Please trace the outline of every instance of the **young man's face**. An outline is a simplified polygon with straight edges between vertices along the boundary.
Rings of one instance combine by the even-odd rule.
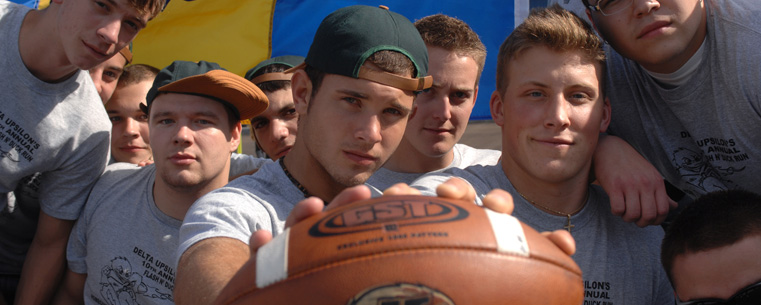
[[[588,177],[592,156],[596,146],[599,133],[605,131],[609,123],[610,113],[610,106],[601,96],[599,78],[601,74],[599,67],[587,60],[578,52],[557,53],[543,46],[537,46],[523,51],[518,57],[511,60],[507,73],[508,83],[504,93],[494,92],[490,105],[495,122],[502,127],[503,164],[505,171],[514,173],[518,178],[529,177],[551,183],[558,183],[575,178]]]
[[[145,80],[145,81],[119,88],[105,106],[110,119],[112,123],[111,146],[112,157],[118,162],[136,163],[150,159],[152,154],[149,142],[149,137],[148,116],[140,109],[139,105],[145,102],[146,95],[152,85],[152,80]]]
[[[402,138],[414,98],[413,93],[363,79],[358,79],[332,74],[326,74],[315,96],[309,97],[311,90],[307,93],[308,104],[297,102],[297,110],[299,114],[299,138],[303,138],[307,150],[336,182],[345,186],[353,186],[363,183],[379,168],[383,165],[398,146]],[[297,78],[305,82],[310,81],[304,74],[303,78],[294,75],[294,83]]]
[[[703,41],[706,31],[706,25],[703,1],[697,0],[633,0],[632,5],[620,12],[606,17],[599,12],[590,12],[591,18],[602,37],[609,42],[614,49],[622,55],[637,62],[650,71],[662,73],[674,72],[685,63],[697,50]],[[599,0],[589,0],[590,4],[595,4]]]
[[[671,272],[674,288],[678,296],[682,301],[686,301],[710,298],[727,299],[745,287],[761,280],[761,262],[758,258],[758,253],[761,253],[761,236],[755,235],[745,238],[732,245],[701,252],[683,254],[674,258],[673,266]]]
[[[158,175],[167,185],[178,188],[189,188],[203,186],[213,182],[228,178],[230,154],[237,149],[240,139],[240,122],[233,129],[229,125],[227,112],[222,104],[210,98],[200,96],[174,93],[162,93],[157,96],[151,105],[149,122],[150,126],[150,141]]]
[[[265,93],[269,100],[269,106],[263,113],[251,119],[251,124],[257,145],[272,159],[276,160],[287,154],[294,145],[297,133],[297,122],[298,117],[293,100],[292,91],[290,88]]]
[[[433,76],[433,87],[426,92],[420,93],[415,99],[414,105],[416,109],[408,123],[404,138],[409,143],[422,154],[431,157],[441,156],[449,152],[462,136],[465,130],[476,99],[477,91],[476,81],[478,74],[478,66],[473,58],[466,56],[461,56],[438,47],[428,47],[429,57],[429,75]]]
[[[116,54],[130,42],[134,39],[138,32],[144,28],[150,17],[148,13],[141,14],[125,0],[53,0],[54,3],[60,6],[57,18],[58,26],[64,51],[70,63],[80,69],[88,70],[107,60]]]
[[[89,73],[103,103],[107,103],[114,93],[119,78],[122,74],[126,63],[126,58],[119,54],[113,56],[113,57],[89,70]]]

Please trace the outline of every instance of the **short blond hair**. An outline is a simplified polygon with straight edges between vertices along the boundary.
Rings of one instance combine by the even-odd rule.
[[[601,70],[600,89],[604,95],[606,62],[603,46],[603,42],[596,34],[591,26],[585,21],[573,13],[556,4],[549,7],[534,9],[523,23],[518,26],[507,38],[500,47],[498,59],[496,79],[497,90],[503,94],[508,84],[507,74],[509,67],[510,61],[526,50],[538,46],[544,46],[554,51],[560,52],[579,51],[585,55],[587,59],[599,65]]]
[[[456,18],[441,14],[438,14],[424,17],[414,23],[414,25],[420,33],[423,40],[427,46],[438,47],[461,56],[472,57],[477,64],[478,68],[476,86],[478,83],[485,64],[486,52],[486,48],[478,36],[466,22]]]

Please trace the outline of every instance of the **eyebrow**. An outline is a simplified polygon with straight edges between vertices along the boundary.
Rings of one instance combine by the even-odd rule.
[[[543,88],[548,88],[550,87],[546,84],[538,81],[529,81],[527,82],[521,83],[520,86],[527,86],[527,85],[540,87]]]
[[[141,28],[145,28],[147,25],[147,21],[149,20],[144,20],[140,18],[134,16],[130,16],[130,18],[135,20],[136,21],[140,24]],[[104,0],[110,3],[112,5],[120,9],[122,9],[122,5],[121,5],[114,0]],[[139,9],[135,8],[136,11],[140,11]]]
[[[110,65],[104,68],[106,69],[103,70],[110,70],[119,72],[123,72],[124,69],[119,67],[118,65]]]
[[[277,113],[281,113],[288,110],[295,108],[295,104],[294,103],[290,103],[280,108]]]
[[[356,91],[345,89],[339,89],[341,90],[337,90],[337,92],[352,96],[353,97],[365,99],[369,99],[369,96],[365,94]],[[392,107],[398,108],[407,113],[411,112],[411,108],[403,105],[396,100],[394,100],[390,102],[390,103]]]
[[[343,94],[349,95],[353,97],[365,99],[369,98],[368,97],[368,95],[356,91],[345,89],[340,89],[336,91]]]
[[[220,119],[219,115],[213,112],[209,111],[200,111],[189,114],[192,117],[203,116]],[[175,112],[171,111],[164,111],[162,112],[158,112],[154,114],[154,117],[164,117],[168,116],[179,115]]]

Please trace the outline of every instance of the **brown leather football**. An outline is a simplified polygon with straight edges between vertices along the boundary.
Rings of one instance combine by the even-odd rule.
[[[216,301],[215,305],[242,304],[458,304],[582,304],[583,290],[581,271],[571,258],[538,232],[509,215],[496,213],[468,202],[423,196],[386,196],[358,202],[312,216],[288,229],[257,251],[256,257],[248,261],[224,289]]]

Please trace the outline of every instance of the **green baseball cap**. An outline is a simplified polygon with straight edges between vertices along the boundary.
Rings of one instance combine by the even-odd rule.
[[[147,106],[141,105],[142,110],[147,113],[154,99],[161,93],[176,93],[203,96],[216,100],[232,110],[241,119],[250,119],[268,108],[268,100],[266,96],[261,90],[248,80],[222,68],[216,63],[204,61],[195,62],[183,61],[175,61],[160,71],[154,80],[153,84],[146,97]]]
[[[432,84],[432,76],[427,76],[428,62],[428,55],[427,48],[416,28],[406,17],[391,11],[385,6],[376,7],[361,5],[355,5],[336,10],[325,18],[318,28],[305,60],[305,64],[300,65],[292,70],[308,65],[326,73],[368,80],[404,90],[417,91],[430,88]],[[416,68],[416,74],[414,78],[405,77],[379,70],[369,68],[363,65],[372,54],[383,50],[388,50],[400,52],[409,58]]]
[[[244,77],[253,83],[258,85],[258,84],[269,81],[284,80],[291,80],[292,73],[278,72],[274,72],[266,73],[255,76],[262,69],[273,64],[280,64],[290,68],[300,65],[304,62],[304,56],[287,55],[275,57],[262,61],[253,68],[247,71]]]

